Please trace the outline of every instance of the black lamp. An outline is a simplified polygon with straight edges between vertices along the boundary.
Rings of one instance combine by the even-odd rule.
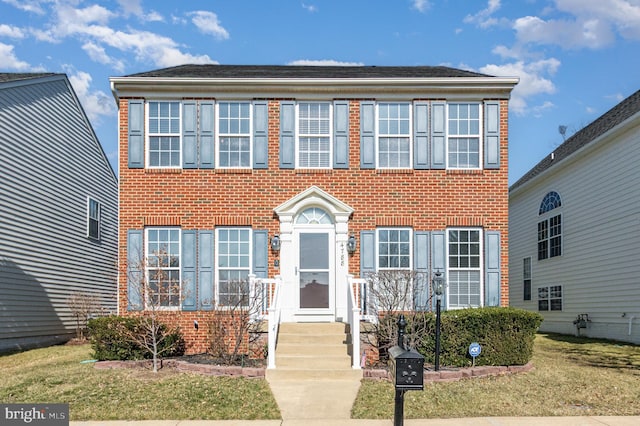
[[[351,234],[348,239],[347,242],[347,251],[349,254],[353,254],[356,250],[357,244],[355,236],[352,234]]]
[[[278,234],[277,234],[272,237],[270,242],[271,250],[276,251],[276,252],[280,250],[281,242],[280,243],[280,238]]]

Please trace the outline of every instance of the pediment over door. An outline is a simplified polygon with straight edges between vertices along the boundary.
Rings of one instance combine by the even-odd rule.
[[[299,213],[310,207],[318,207],[331,214],[334,218],[336,223],[343,223],[347,222],[349,218],[354,211],[350,206],[316,186],[312,186],[275,208],[274,211],[282,221],[286,220],[290,221]]]

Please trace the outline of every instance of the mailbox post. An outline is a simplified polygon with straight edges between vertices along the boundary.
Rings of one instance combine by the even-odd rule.
[[[395,392],[394,426],[402,426],[404,417],[404,393],[409,390],[424,390],[424,357],[414,350],[406,350],[404,344],[404,337],[406,322],[402,314],[398,321],[398,345],[393,347],[389,351],[391,373],[394,380]]]

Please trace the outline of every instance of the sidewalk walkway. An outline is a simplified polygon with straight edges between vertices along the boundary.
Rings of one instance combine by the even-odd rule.
[[[618,417],[599,416],[595,417],[492,417],[449,419],[404,419],[404,425],[409,426],[635,426],[640,425],[640,416]],[[263,420],[251,421],[238,420],[220,421],[139,421],[132,422],[128,421],[108,421],[70,422],[70,426],[393,426],[393,420],[344,420],[327,418],[320,419]]]

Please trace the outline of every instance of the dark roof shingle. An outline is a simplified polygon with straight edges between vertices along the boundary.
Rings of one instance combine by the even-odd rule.
[[[510,187],[510,191],[514,190],[528,181],[550,168],[555,164],[594,141],[600,136],[622,123],[640,111],[640,89],[634,93],[588,125],[573,135],[557,148],[553,152],[553,158],[549,155],[545,156],[539,163],[526,173]]]
[[[126,77],[191,78],[340,78],[440,78],[463,77],[490,77],[490,76],[474,72],[441,66],[311,66],[277,65],[215,65],[211,64],[205,65],[189,64],[128,75]]]

